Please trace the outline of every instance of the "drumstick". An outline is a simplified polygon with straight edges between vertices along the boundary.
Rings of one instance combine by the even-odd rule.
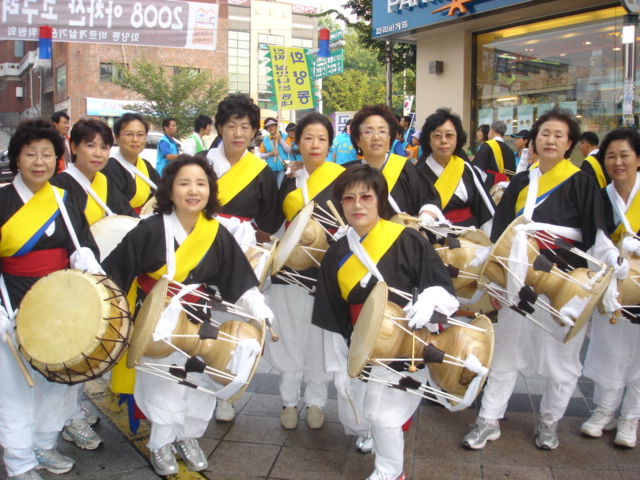
[[[34,387],[34,382],[32,377],[30,373],[25,366],[21,356],[17,350],[13,342],[13,338],[7,338],[7,344],[17,363],[29,387]]]
[[[268,329],[270,333],[271,337],[271,341],[274,342],[274,343],[279,341],[279,337],[275,332],[269,319],[265,319],[265,322]]]
[[[411,364],[408,368],[409,372],[413,373],[417,371],[417,367],[415,365],[415,348],[416,330],[415,325],[412,329],[412,353]],[[413,297],[412,300],[412,305],[415,305],[418,299],[418,288],[414,287],[412,290]]]
[[[338,211],[331,200],[328,200],[326,203],[329,208],[335,217],[341,227],[345,227],[345,224],[342,219]]]
[[[347,393],[346,391],[347,399],[348,399],[353,410],[356,421],[359,426],[361,423],[360,419],[359,418],[354,404],[351,396],[348,391]]]

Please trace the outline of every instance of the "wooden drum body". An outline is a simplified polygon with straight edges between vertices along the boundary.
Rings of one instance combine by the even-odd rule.
[[[124,353],[132,331],[132,324],[125,296],[108,277],[72,270],[62,270],[48,275],[37,281],[23,298],[16,319],[16,336],[21,352],[28,362],[49,380],[70,385],[98,378],[112,368]]]
[[[451,326],[439,334],[432,334],[426,329],[416,330],[415,334],[421,341],[415,341],[415,351],[411,334],[399,325],[398,319],[404,319],[404,312],[397,304],[388,301],[387,285],[381,282],[376,285],[369,295],[361,311],[352,334],[348,363],[348,371],[351,377],[358,377],[366,366],[389,362],[383,359],[404,359],[408,361],[415,357],[418,364],[422,363],[427,349],[426,343],[434,346],[448,355],[459,358],[466,359],[471,354],[475,355],[483,366],[489,368],[492,360],[494,344],[493,328],[490,320],[482,315],[473,320],[472,325],[479,327],[484,331],[473,330],[458,326]],[[476,374],[463,367],[442,363],[427,363],[431,379],[442,389],[449,393],[462,397]]]

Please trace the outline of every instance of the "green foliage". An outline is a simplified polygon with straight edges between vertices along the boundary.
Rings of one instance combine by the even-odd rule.
[[[346,70],[343,74],[330,77],[323,83],[323,99],[327,110],[331,112],[338,111],[358,111],[364,104],[380,103],[384,103],[385,99],[385,83],[378,78],[371,77],[369,73],[365,71],[355,70]]]
[[[145,104],[125,106],[126,108],[138,112],[151,119],[176,118],[178,127],[178,137],[183,137],[192,133],[194,119],[201,114],[214,115],[218,104],[227,93],[227,84],[224,78],[213,78],[210,71],[202,71],[186,68],[172,75],[168,73],[165,67],[146,61],[137,61],[132,64],[132,68],[128,69],[116,64],[121,77],[113,82],[126,89],[136,92],[146,100]]]

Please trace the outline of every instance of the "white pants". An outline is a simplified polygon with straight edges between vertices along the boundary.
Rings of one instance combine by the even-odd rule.
[[[503,418],[517,379],[518,371],[504,372],[496,372],[490,371],[488,380],[484,390],[479,416],[486,419],[495,420]],[[548,423],[557,422],[562,418],[577,384],[578,378],[573,381],[559,383],[547,377],[539,409],[540,416]]]
[[[272,366],[280,372],[280,394],[285,407],[294,407],[300,402],[300,386],[303,379],[307,384],[304,397],[306,406],[314,405],[323,408],[326,404],[328,393],[328,383],[334,375],[324,371],[323,335],[321,329],[311,323],[314,298],[294,286],[273,284],[266,296],[268,304],[277,319],[275,327],[281,339],[277,342],[266,341],[265,357]]]
[[[594,403],[603,410],[609,412],[616,412],[619,406],[622,405],[620,416],[626,418],[640,418],[640,384],[636,382],[632,384],[627,384],[625,394],[625,388],[606,388],[597,383],[594,386]]]
[[[167,444],[181,439],[202,437],[213,414],[217,397],[138,370],[136,375],[136,381],[134,394],[137,405],[140,409],[151,422],[151,432],[148,447],[151,451],[156,450]],[[178,353],[173,353],[164,359],[152,359],[143,357],[144,362],[161,364],[169,366],[173,364],[184,364],[185,358]],[[201,374],[204,381],[208,381],[206,374]]]
[[[338,396],[338,414],[347,434],[373,438],[373,445],[375,456],[375,468],[390,475],[399,475],[403,472],[404,437],[402,426],[408,421],[420,404],[422,397],[415,395],[374,382],[364,382],[353,378],[351,385],[351,395],[356,412],[348,400]],[[372,367],[372,376],[398,383],[400,376],[382,367]],[[422,370],[410,375],[423,384],[427,380]],[[356,413],[360,423],[357,422]]]
[[[4,449],[4,462],[9,476],[15,476],[29,471],[38,464],[34,451],[40,449],[48,450],[55,447],[57,436],[72,413],[77,393],[67,385],[47,381],[40,373],[30,369],[35,385],[32,389],[27,384],[6,343],[0,342],[0,422],[0,442]]]

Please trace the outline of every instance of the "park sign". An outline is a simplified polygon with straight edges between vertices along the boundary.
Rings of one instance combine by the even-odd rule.
[[[344,49],[340,49],[338,50],[332,51],[330,57],[316,57],[314,60],[314,79],[318,79],[334,75],[343,73],[344,69]]]
[[[219,4],[170,0],[155,0],[151,3],[134,0],[2,0],[1,12],[0,39],[11,40],[38,41],[40,25],[52,26],[52,41],[59,42],[94,43],[199,49],[215,51],[217,43]]]

